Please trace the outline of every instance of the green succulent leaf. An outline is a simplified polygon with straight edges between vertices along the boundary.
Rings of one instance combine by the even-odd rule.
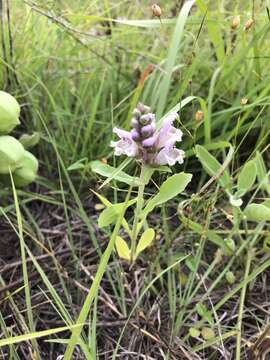
[[[0,91],[0,134],[7,134],[11,132],[19,123],[20,125],[19,117],[20,111],[20,107],[17,101],[13,96],[6,92],[2,91]]]
[[[21,162],[24,158],[25,150],[19,141],[13,137],[8,135],[3,135],[5,136],[0,136],[0,174],[9,174],[9,171],[13,172],[15,169],[19,167]]]

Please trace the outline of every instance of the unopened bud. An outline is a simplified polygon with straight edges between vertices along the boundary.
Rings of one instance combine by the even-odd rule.
[[[159,5],[155,4],[153,4],[151,8],[152,10],[153,15],[157,17],[161,17],[162,11]]]
[[[131,136],[134,141],[135,141],[139,140],[140,136],[139,132],[135,129],[132,129],[131,132]]]
[[[139,120],[140,124],[142,125],[146,125],[150,124],[152,119],[150,115],[151,114],[144,114],[146,115],[142,115]]]
[[[139,109],[135,108],[133,111],[132,115],[137,119],[141,116],[141,111],[140,113]]]
[[[248,99],[247,98],[243,98],[240,100],[240,104],[243,106],[247,104],[248,103]]]
[[[236,279],[234,273],[232,271],[228,271],[226,274],[226,279],[228,282],[228,283],[232,285],[233,284],[234,284]]]
[[[155,130],[155,126],[152,124],[148,124],[150,125],[143,126],[141,130],[141,133],[143,137],[147,137],[152,136]]]
[[[200,110],[198,110],[195,115],[195,119],[198,124],[203,118],[203,112]]]
[[[251,28],[254,22],[254,19],[250,18],[252,19],[247,20],[244,26],[244,30],[247,31]]]
[[[137,112],[138,111],[142,114],[146,114],[150,112],[150,107],[147,106],[141,103],[140,102],[137,106],[136,110],[137,108]]]
[[[134,129],[138,130],[140,126],[139,127],[139,123],[137,119],[136,118],[132,118],[131,121],[131,125]]]
[[[238,27],[240,23],[240,16],[239,15],[235,16],[232,20],[231,27],[232,30],[236,30]]]

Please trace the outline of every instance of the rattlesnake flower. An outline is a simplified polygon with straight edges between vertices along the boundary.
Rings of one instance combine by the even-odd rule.
[[[0,91],[0,134],[9,134],[19,123],[20,125],[19,117],[20,111],[20,107],[16,99],[11,95],[10,94],[3,91]]]
[[[140,103],[134,110],[131,122],[132,131],[127,131],[114,127],[113,132],[117,134],[120,140],[111,142],[111,147],[113,147],[116,156],[123,155],[136,158],[145,164],[154,166],[161,165],[167,165],[171,166],[178,162],[178,163],[182,164],[184,160],[184,152],[176,147],[176,143],[181,142],[183,134],[181,130],[174,127],[173,125],[174,121],[178,118],[178,114],[175,112],[170,113],[164,120],[162,125],[158,130],[156,122],[155,114],[150,112],[150,108]]]

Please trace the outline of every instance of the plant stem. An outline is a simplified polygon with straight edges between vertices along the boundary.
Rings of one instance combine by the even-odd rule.
[[[236,339],[236,360],[240,360],[241,358],[241,350],[242,330],[242,324],[244,307],[244,303],[248,284],[245,284],[242,289],[240,299],[239,309],[238,314],[237,329],[238,331]],[[250,270],[251,263],[253,256],[253,250],[249,249],[247,253],[246,265],[245,270],[244,281],[248,278]]]
[[[136,256],[136,252],[137,238],[138,234],[137,229],[139,221],[140,214],[142,210],[144,202],[144,198],[145,180],[145,173],[146,167],[142,165],[141,169],[140,178],[140,184],[138,188],[138,193],[136,210],[135,210],[133,226],[132,230],[131,247],[131,264],[135,262]]]

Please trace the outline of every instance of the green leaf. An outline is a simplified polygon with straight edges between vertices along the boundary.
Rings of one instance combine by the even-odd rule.
[[[26,150],[28,150],[33,147],[37,145],[39,143],[40,139],[40,133],[38,132],[34,132],[34,133],[30,135],[31,134],[23,134],[19,139],[20,143],[23,145]]]
[[[262,204],[263,205],[269,208],[270,208],[270,198],[266,199],[265,199]]]
[[[200,235],[205,234],[208,240],[209,240],[225,251],[230,251],[230,249],[222,237],[217,234],[214,230],[208,230],[203,226],[198,223],[194,222],[188,218],[183,216],[180,217],[182,221],[185,225],[196,233]]]
[[[110,180],[117,180],[117,181],[125,183],[129,185],[139,185],[140,182],[138,177],[133,177],[127,174],[121,170],[119,170],[107,164],[105,164],[98,160],[97,160],[90,162],[91,170],[96,173],[107,178],[110,178]]]
[[[196,144],[195,150],[197,158],[199,159],[203,167],[207,173],[211,176],[218,176],[219,173],[222,169],[222,165],[217,161],[215,157],[210,154],[203,146],[197,145]],[[223,170],[221,176],[218,177],[218,180],[223,188],[227,188],[230,185],[231,181],[229,173],[227,169]]]
[[[154,239],[155,235],[155,233],[154,229],[150,228],[146,230],[145,231],[142,235],[137,246],[136,251],[136,256],[137,256],[145,249],[150,246]]]
[[[203,327],[201,331],[202,336],[205,340],[209,340],[215,338],[215,333],[213,329],[205,327]]]
[[[264,190],[270,195],[270,189],[269,176],[267,173],[266,167],[262,156],[259,152],[257,152],[256,157],[257,174],[259,183],[260,183],[260,187]]]
[[[162,204],[173,198],[184,191],[186,187],[191,180],[192,178],[192,174],[181,172],[170,177],[162,184],[160,188],[159,193],[150,200],[149,201],[143,211],[143,215],[141,216],[145,216],[150,212],[157,206]]]
[[[256,204],[252,203],[254,204],[250,204],[246,207],[244,212],[247,218],[247,220],[258,222],[265,221],[270,221],[270,208],[262,204]]]
[[[214,323],[214,321],[211,312],[205,307],[206,306],[200,303],[197,303],[196,305],[196,309],[198,313],[203,319],[207,320],[210,325],[213,325]]]
[[[120,203],[112,205],[108,207],[104,210],[101,213],[98,220],[98,226],[101,228],[108,226],[111,224],[116,222],[118,217],[121,213],[124,207],[126,206],[128,207],[134,204],[137,200],[137,198],[136,198],[132,200],[130,200],[127,204],[125,203]]]
[[[186,266],[188,267],[191,272],[195,272],[197,267],[196,264],[196,258],[192,256],[189,256],[185,261]]]
[[[131,257],[130,252],[130,250],[125,240],[119,236],[117,236],[115,242],[115,246],[118,254],[120,258],[122,258],[126,260],[130,261]]]
[[[91,190],[99,199],[106,207],[109,207],[113,205],[112,203],[103,196],[91,189]]]
[[[189,332],[190,336],[194,338],[198,338],[200,335],[200,330],[196,328],[192,327],[189,329]]]
[[[170,46],[168,50],[168,55],[165,67],[164,76],[158,89],[157,94],[158,105],[157,108],[157,118],[160,118],[163,113],[167,103],[168,99],[168,95],[172,79],[174,67],[177,62],[179,63],[179,48],[182,44],[182,40],[184,35],[184,27],[188,17],[190,11],[195,1],[196,0],[192,0],[185,2],[178,17],[177,21],[172,38],[170,42]]]
[[[84,169],[86,165],[85,162],[86,160],[87,162],[87,158],[84,158],[80,159],[71,165],[67,168],[68,171],[72,171]]]
[[[257,170],[255,162],[252,159],[245,164],[238,177],[237,184],[237,190],[238,190],[237,194],[239,197],[243,196],[246,192],[250,190],[254,183],[256,179],[257,174]]]

